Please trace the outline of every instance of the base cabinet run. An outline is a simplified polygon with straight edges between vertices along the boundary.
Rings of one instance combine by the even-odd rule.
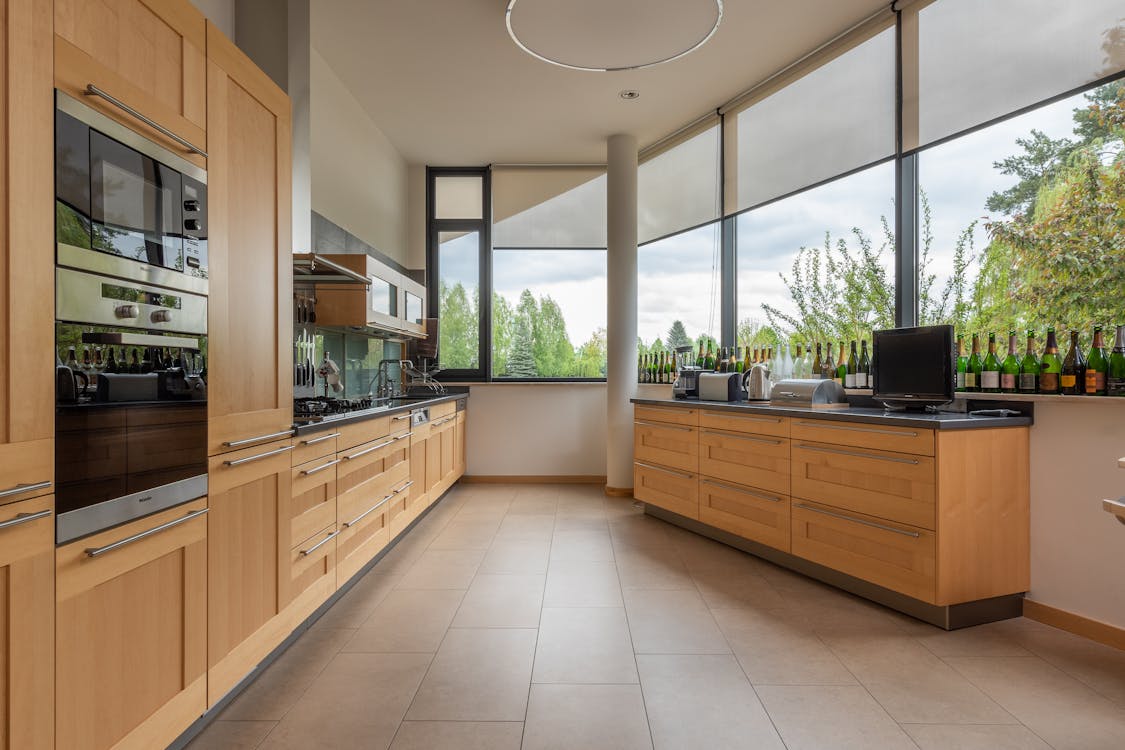
[[[937,607],[944,607],[1025,592],[1029,585],[1029,546],[1028,427],[945,430],[711,410],[695,407],[637,405],[635,414],[634,496],[641,501],[734,535]]]

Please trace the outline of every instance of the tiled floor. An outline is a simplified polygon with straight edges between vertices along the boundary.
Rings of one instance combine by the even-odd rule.
[[[631,502],[608,499],[594,486],[464,485],[456,487],[427,517],[193,743],[190,750],[350,748],[444,750],[695,748],[994,750],[998,749],[1121,750],[1125,747],[1125,654],[1025,619],[947,633],[643,515]]]

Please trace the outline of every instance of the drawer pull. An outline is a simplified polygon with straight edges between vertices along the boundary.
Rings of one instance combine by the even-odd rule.
[[[894,533],[913,538],[920,538],[919,532],[908,531],[839,513],[799,503],[794,507],[830,516],[839,519]]]
[[[46,509],[41,511],[33,513],[21,513],[6,521],[0,522],[0,530],[13,527],[51,516],[53,510]]]
[[[693,479],[695,475],[688,473],[674,470],[663,467],[645,463],[638,461],[633,462],[639,466],[666,473],[676,476],[688,479]]]
[[[111,95],[91,83],[86,86],[85,94],[98,96],[118,108],[179,144],[189,152],[197,154],[208,159],[207,153],[183,138],[144,115],[134,108]]]
[[[88,557],[93,558],[177,526],[192,520],[208,513],[209,508],[202,508],[188,513],[186,516],[170,521],[113,543],[99,547],[86,549],[85,553]]]
[[[301,556],[308,556],[337,536],[341,532],[335,531],[327,536],[327,537],[318,543],[307,549],[300,550],[298,554]]]
[[[408,413],[399,415],[391,417],[393,421],[400,421],[406,419],[411,419],[412,415],[413,414]]]
[[[261,454],[235,460],[227,460],[222,463],[229,467],[233,467],[260,460],[293,450],[293,446],[286,446]]]
[[[395,439],[391,439],[352,454],[344,456],[344,460],[353,460],[368,454],[392,444],[397,440]]]
[[[685,409],[670,407],[663,407],[641,404],[639,404],[642,408],[658,412],[677,413],[677,414],[684,413],[689,414],[693,413],[694,409]]]
[[[300,474],[304,476],[309,476],[332,467],[341,462],[342,459],[334,459],[320,466],[314,468],[300,471]]]
[[[729,438],[737,440],[742,440],[774,445],[781,445],[782,441],[778,439],[774,439],[755,437],[743,435],[738,435],[727,432],[723,432],[704,429],[700,431],[705,434],[715,435]]]
[[[454,415],[432,423],[430,425],[434,427],[446,424],[456,419],[456,415]]]
[[[349,522],[345,522],[341,525],[345,528],[353,526],[359,522],[364,518],[377,510],[387,503],[391,499],[392,499],[395,493],[392,492],[383,498],[376,504]]]
[[[409,480],[404,484],[400,487],[392,491],[392,496],[399,494],[403,492],[415,483],[413,480]]]
[[[230,448],[234,448],[261,442],[275,438],[292,436],[294,431],[290,429],[269,434],[241,440],[224,442],[223,445]]]
[[[52,481],[44,481],[30,484],[18,484],[13,487],[0,492],[0,498],[2,498],[51,487]]]
[[[782,420],[780,417],[765,417],[757,415],[727,414],[723,413],[715,413],[707,415],[714,418],[731,419],[743,421],[751,421],[772,423],[776,424],[780,424]]]
[[[904,431],[873,428],[865,428],[850,426],[827,424],[823,422],[797,421],[796,425],[814,427],[824,429],[830,429],[857,432],[904,437],[916,437],[920,434],[915,431]]]
[[[919,465],[920,462],[916,459],[880,455],[840,449],[816,446],[800,443],[797,447],[807,450],[819,452],[865,458],[912,465]]]
[[[695,428],[691,427],[666,423],[651,422],[640,420],[635,420],[634,424],[662,429],[667,429],[690,432]]]
[[[399,441],[411,437],[413,433],[412,431],[393,437],[393,441]]]
[[[782,502],[782,498],[748,489],[708,479],[704,479],[702,483],[714,486],[745,494],[772,502]]]
[[[308,446],[317,444],[339,436],[342,433],[334,432],[317,438],[302,440],[300,444]]]

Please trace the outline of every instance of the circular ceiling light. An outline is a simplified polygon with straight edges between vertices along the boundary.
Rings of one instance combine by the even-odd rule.
[[[573,70],[603,72],[643,69],[678,59],[703,46],[717,31],[723,15],[723,0],[508,0],[505,18],[508,34],[521,49],[540,60]]]

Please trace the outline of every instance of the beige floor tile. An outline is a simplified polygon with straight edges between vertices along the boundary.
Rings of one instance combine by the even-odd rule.
[[[633,548],[652,548],[667,551],[678,557],[667,531],[669,524],[646,515],[632,515],[625,518],[616,520],[610,523],[610,530],[615,544]]]
[[[921,750],[1051,750],[1050,746],[1023,725],[915,725],[907,724],[902,727],[912,738]]]
[[[355,630],[310,629],[237,697],[222,714],[223,720],[250,721],[279,721],[300,698],[353,634]]]
[[[615,553],[619,576],[622,588],[657,589],[683,589],[696,590],[696,585],[677,555],[673,552],[655,548],[623,547],[615,544]]]
[[[754,572],[746,570],[725,570],[708,568],[694,571],[692,577],[696,586],[707,605],[712,608],[726,608],[749,607],[762,611],[769,611],[784,608],[787,604],[780,594],[762,577]]]
[[[254,750],[275,726],[277,722],[267,721],[240,721],[216,720],[211,724],[192,742],[187,746],[187,750]]]
[[[374,611],[371,616],[343,648],[343,652],[402,653],[412,652],[427,653],[436,652],[464,596],[464,592],[460,590],[401,589],[392,591]]]
[[[930,624],[914,620],[914,627],[900,621],[899,626],[938,657],[981,656],[1028,656],[1032,654],[1017,642],[1007,630],[997,627],[997,623],[987,624],[950,631],[946,631]]]
[[[753,748],[757,750],[784,750],[784,745],[734,656],[708,655],[638,655],[637,660],[645,703],[656,749],[703,748],[714,750]]]
[[[402,575],[381,573],[373,569],[358,580],[352,588],[318,620],[313,625],[313,629],[328,629],[357,628],[361,625],[401,579]]]
[[[624,609],[607,607],[581,607],[577,608],[544,608],[539,633],[532,682],[541,683],[636,683],[638,679],[635,659]]]
[[[1084,683],[1119,705],[1125,707],[1125,652],[1034,621],[1024,620],[1019,626],[1011,629],[1013,639],[1026,649]]]
[[[906,635],[884,636],[877,633],[867,634],[856,631],[830,636],[821,633],[821,637],[859,681],[895,720],[904,723],[985,724],[1014,724],[1019,722],[969,681],[913,639]]]
[[[520,750],[524,724],[515,722],[456,722],[448,721],[428,722],[406,721],[401,726],[391,746],[391,750]]]
[[[772,566],[742,551],[699,535],[678,529],[668,532],[669,537],[681,558],[690,571],[714,570],[736,572],[759,572],[763,567]]]
[[[494,540],[494,544],[501,541],[550,541],[554,531],[555,523],[555,515],[513,515],[509,514],[502,519]]]
[[[959,672],[975,684],[1056,750],[1120,750],[1125,744],[1125,710],[1069,675],[1037,657],[953,657],[945,660]]]
[[[508,721],[522,721],[525,714],[537,631],[524,629],[451,629],[442,644],[407,714],[409,720]]]
[[[554,527],[555,533],[568,532],[597,532],[609,534],[609,526],[608,522],[605,518],[595,517],[570,517],[556,516]]]
[[[538,628],[546,575],[496,574],[478,573],[469,588],[453,620],[452,628]]]
[[[652,746],[641,691],[638,685],[538,685],[532,685],[526,720],[523,750],[650,750]]]
[[[395,587],[401,589],[467,589],[485,553],[484,550],[428,550],[408,569]]]
[[[556,520],[556,529],[553,537],[550,560],[568,560],[613,562],[615,558],[610,537],[608,530],[604,531],[581,530],[575,531],[559,531]]]
[[[374,567],[372,572],[379,574],[396,575],[400,576],[412,567],[417,560],[421,557],[431,540],[419,538],[413,538],[408,534],[383,556]]]
[[[868,693],[862,686],[759,686],[756,690],[766,710],[789,750],[917,750],[912,741]]]
[[[905,634],[896,619],[896,613],[876,603],[827,586],[800,592],[778,590],[787,606],[804,615],[818,633],[831,635],[854,631],[866,634],[877,634],[895,636]],[[778,585],[767,578],[776,591]]]
[[[330,663],[305,694],[268,736],[261,746],[265,750],[307,750],[311,748],[371,748],[383,750],[388,747],[428,667],[431,656],[426,654],[340,654]]]
[[[623,603],[616,565],[612,562],[596,562],[553,560],[549,563],[544,600],[544,606],[553,607],[622,607]]]
[[[693,590],[660,590],[630,589],[623,592],[635,653],[678,654],[722,654],[731,653],[727,643],[710,612],[697,592]]]
[[[478,570],[479,574],[506,573],[529,574],[543,574],[547,572],[550,548],[549,538],[534,540],[516,540],[497,537],[488,550]]]
[[[840,661],[815,633],[811,625],[800,615],[787,610],[775,611],[761,611],[749,608],[737,609],[713,609],[712,613],[751,682],[756,685],[854,685],[856,680]]]
[[[495,518],[474,517],[467,519],[460,516],[452,521],[436,536],[427,549],[432,550],[486,550],[491,544],[499,527],[502,515]]]

